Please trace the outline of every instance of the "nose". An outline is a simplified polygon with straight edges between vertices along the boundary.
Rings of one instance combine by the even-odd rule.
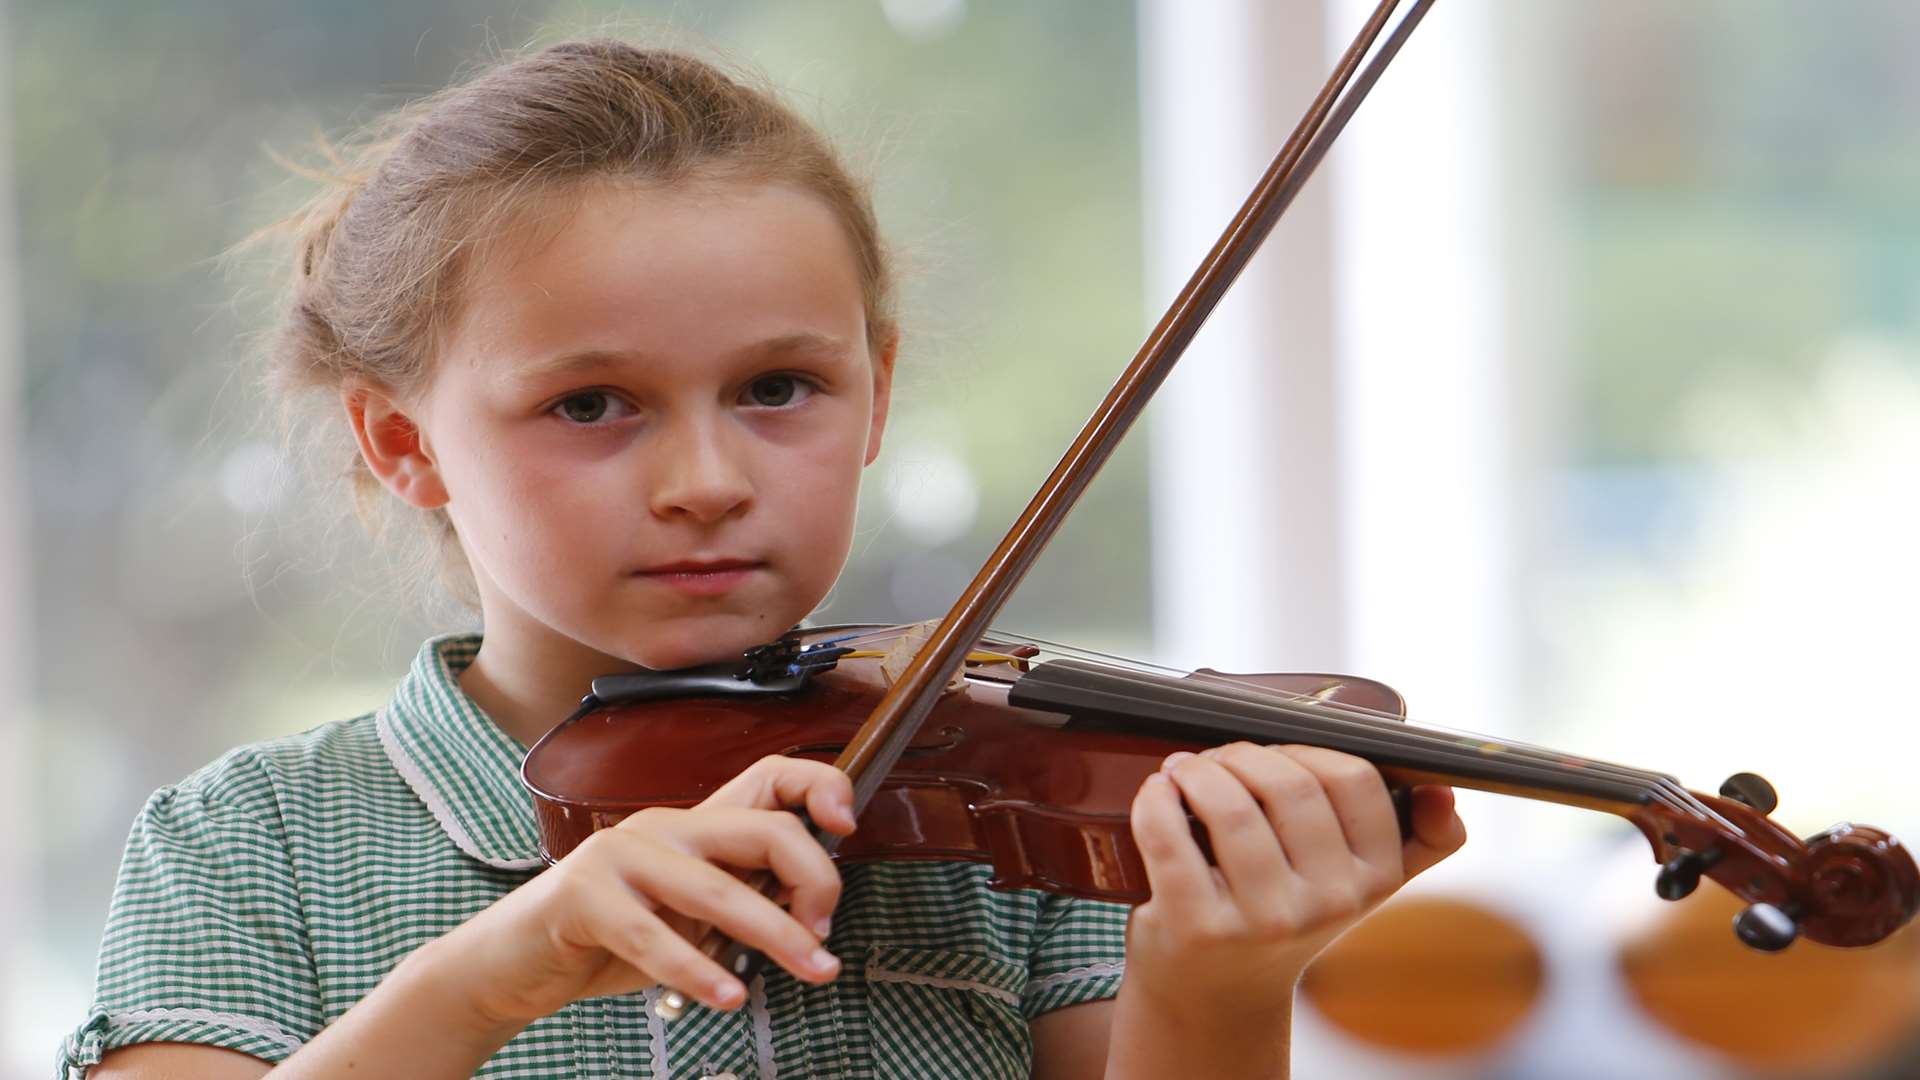
[[[735,440],[731,438],[722,420],[690,419],[667,433],[668,437],[655,443],[656,467],[651,503],[654,514],[667,518],[682,517],[707,525],[743,511],[751,502],[754,491],[750,473]]]

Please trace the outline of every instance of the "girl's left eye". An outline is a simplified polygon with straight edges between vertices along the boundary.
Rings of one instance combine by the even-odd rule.
[[[813,386],[796,376],[780,374],[762,376],[749,383],[742,395],[742,403],[763,407],[774,408],[792,405],[812,394],[814,390]]]
[[[606,420],[610,409],[625,404],[607,391],[583,391],[571,395],[561,400],[550,411],[561,416],[579,426],[591,426]]]

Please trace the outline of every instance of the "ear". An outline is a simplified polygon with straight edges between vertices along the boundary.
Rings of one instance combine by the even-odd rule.
[[[396,496],[418,509],[435,509],[448,503],[449,497],[426,436],[388,390],[375,384],[355,381],[342,388],[342,400],[361,453],[371,472]]]
[[[864,463],[870,465],[879,454],[891,400],[891,389],[899,338],[898,327],[888,326],[872,351],[873,383],[872,416]]]

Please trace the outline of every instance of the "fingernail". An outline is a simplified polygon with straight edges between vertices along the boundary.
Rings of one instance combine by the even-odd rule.
[[[740,983],[731,979],[716,980],[711,986],[708,1001],[715,1006],[724,1007],[734,1003],[739,994]]]
[[[1146,779],[1145,784],[1155,786],[1163,786],[1172,783],[1164,772],[1157,772],[1149,775]]]
[[[1200,752],[1202,756],[1211,759],[1217,759],[1222,752],[1220,747],[1210,747]]]
[[[1183,760],[1194,757],[1193,753],[1185,751],[1180,751],[1169,755],[1165,758],[1161,767],[1162,771],[1166,771],[1175,767]]]
[[[824,974],[834,971],[838,966],[838,959],[824,949],[816,949],[808,958],[809,967]]]
[[[824,939],[829,936],[831,927],[831,917],[824,917],[814,922],[814,927],[817,937]]]

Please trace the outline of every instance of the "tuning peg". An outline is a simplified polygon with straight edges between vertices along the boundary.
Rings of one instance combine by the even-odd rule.
[[[1735,934],[1746,945],[1762,951],[1777,952],[1791,945],[1798,935],[1798,927],[1793,917],[1780,907],[1765,903],[1755,903],[1744,910],[1733,922]]]
[[[1703,872],[1717,861],[1720,854],[1717,848],[1703,852],[1682,851],[1663,865],[1656,879],[1656,893],[1664,900],[1677,901],[1686,897],[1696,890]]]
[[[1749,772],[1741,772],[1728,777],[1718,790],[1722,796],[1748,805],[1762,814],[1771,814],[1778,804],[1777,794],[1769,782],[1757,774]]]

